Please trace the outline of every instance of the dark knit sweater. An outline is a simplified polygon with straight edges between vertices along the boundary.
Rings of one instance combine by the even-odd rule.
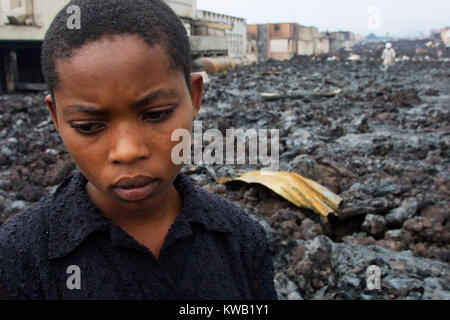
[[[182,210],[169,230],[158,259],[148,249],[138,242],[111,220],[103,216],[90,199],[85,190],[86,179],[79,170],[58,187],[54,194],[44,198],[0,227],[0,296],[12,299],[152,299],[172,300],[215,299],[277,299],[273,281],[273,267],[271,254],[265,232],[261,225],[250,218],[243,209],[229,201],[195,186],[189,177],[180,173],[173,183],[182,197]]]

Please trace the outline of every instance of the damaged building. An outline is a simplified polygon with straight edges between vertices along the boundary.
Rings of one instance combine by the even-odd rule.
[[[40,68],[40,55],[41,45],[47,29],[58,12],[67,4],[70,0],[0,0],[0,93],[18,90],[46,90]],[[181,19],[189,35],[193,58],[206,57],[228,57],[239,61],[245,59],[247,50],[247,32],[245,19],[205,11],[197,10],[197,0],[164,0],[177,14]]]
[[[258,61],[260,62],[269,59],[281,59],[279,60],[289,59],[296,55],[310,56],[331,54],[344,50],[351,50],[355,42],[355,34],[347,32],[320,33],[317,27],[300,25],[296,23],[282,23],[278,24],[253,24],[247,26],[248,50],[247,59],[252,62]]]
[[[16,90],[39,89],[37,90],[45,89],[40,69],[40,50],[42,41],[46,31],[56,13],[68,2],[64,0],[52,0],[50,6],[47,0],[0,0],[0,92],[12,92]]]
[[[330,53],[336,53],[342,50],[347,51],[351,51],[353,47],[355,44],[356,38],[354,34],[354,33],[346,31],[340,31],[336,32],[328,32],[324,35],[329,39],[330,47]]]
[[[223,34],[220,34],[221,37],[226,37],[228,57],[235,59],[243,59],[246,57],[247,47],[247,40],[246,19],[226,15],[207,11],[199,10],[197,12],[197,25],[223,30]],[[197,35],[202,36],[201,28],[197,28]]]
[[[450,27],[447,27],[443,29],[442,30],[440,34],[441,36],[441,40],[445,45],[448,49],[450,46]]]
[[[324,34],[319,32],[318,28],[316,27],[299,26],[299,34],[298,47],[297,54],[310,56],[315,55],[325,55],[330,53],[329,38]]]

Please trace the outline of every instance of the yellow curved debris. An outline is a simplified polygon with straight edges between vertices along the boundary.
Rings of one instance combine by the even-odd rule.
[[[341,198],[323,186],[294,172],[252,171],[244,174],[237,178],[232,179],[228,181],[242,181],[248,183],[255,183],[262,184],[298,207],[304,207],[312,210],[320,214],[325,218],[331,213],[335,214],[342,200]]]

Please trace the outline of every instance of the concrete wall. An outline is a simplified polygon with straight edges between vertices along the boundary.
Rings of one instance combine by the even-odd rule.
[[[329,47],[329,41],[328,37],[321,36],[321,37],[314,40],[314,55],[324,55],[328,54],[330,50]]]
[[[317,27],[313,27],[299,26],[299,40],[312,41],[317,38],[319,37],[319,32]]]
[[[34,26],[30,26],[22,25],[18,26],[5,24],[7,20],[6,16],[10,14],[17,0],[0,0],[0,40],[14,40],[43,41],[46,31],[56,15],[70,0],[33,0],[23,0],[25,4],[29,4],[33,3],[33,10]],[[244,19],[217,14],[205,14],[202,12],[201,19],[208,15],[208,21],[215,21],[221,23],[226,23],[230,25],[230,32],[223,30],[225,29],[205,28],[200,27],[198,33],[207,36],[203,39],[195,37],[191,40],[193,52],[199,52],[203,50],[216,53],[227,54],[228,50],[232,51],[231,57],[245,57],[247,52],[246,43],[246,28]],[[189,36],[197,36],[196,35],[196,29],[195,21],[197,18],[197,7],[196,0],[164,0],[181,18]],[[31,6],[24,6],[23,12],[26,12]]]
[[[24,9],[18,8],[12,8],[17,1],[18,0],[0,0],[0,40],[43,40],[46,31],[56,14],[70,1],[68,0],[33,0],[33,5],[31,6],[31,0],[24,0]],[[196,19],[197,5],[196,0],[163,0],[181,17],[192,19]],[[33,7],[34,19],[35,26],[22,26],[4,25],[8,22],[6,16],[23,13],[30,11]],[[184,25],[190,34],[190,28],[189,24]]]
[[[297,54],[310,56],[313,55],[322,54],[322,44],[321,44],[319,31],[317,27],[299,26],[298,33],[298,37],[299,39],[297,49]]]
[[[345,40],[343,46],[344,50],[349,51],[351,51],[354,46],[355,42],[354,40]]]
[[[289,52],[290,48],[289,47],[289,40],[287,39],[274,39],[270,40],[270,47],[271,53],[278,53]]]
[[[194,32],[194,26],[192,22],[192,21],[186,19],[182,19],[183,24],[187,32],[187,35],[190,37]]]
[[[270,39],[294,39],[296,35],[295,34],[295,24],[291,23],[283,23],[281,24],[268,24],[268,30]]]
[[[270,58],[269,57],[269,47],[270,49],[269,41],[269,36],[268,25],[266,24],[261,24],[257,26],[258,34],[257,46],[258,48],[258,61],[260,62],[265,61]]]
[[[292,58],[295,54],[295,52],[283,52],[281,53],[271,53],[270,56],[271,59],[280,60],[288,60]]]
[[[193,54],[198,54],[206,52],[226,54],[228,50],[228,45],[226,37],[219,37],[197,36],[191,36],[190,39],[191,49]]]
[[[344,41],[339,39],[333,38],[331,38],[329,39],[330,43],[330,53],[336,53],[339,51],[344,48]]]
[[[258,54],[257,41],[255,40],[248,40],[247,43],[247,55],[246,57],[247,61],[251,63],[259,61],[258,60]]]
[[[298,43],[297,55],[305,55],[309,56],[314,55],[314,41],[312,40],[299,40]]]
[[[291,23],[282,23],[278,24],[267,24],[268,32],[268,40],[269,44],[268,51],[268,58],[279,59],[288,59],[292,58],[295,54],[297,49],[297,36],[298,32],[297,28],[297,24]]]
[[[336,53],[341,50],[351,51],[355,43],[355,39],[356,39],[355,35],[351,32],[347,32],[339,31],[340,32],[335,32],[327,33],[326,35],[328,36],[330,43],[329,48],[330,46],[330,53]]]
[[[441,31],[441,38],[442,42],[447,46],[445,47],[450,47],[450,28],[447,28]]]
[[[202,21],[211,22],[220,25],[224,26],[224,33],[227,38],[228,46],[228,56],[231,58],[245,58],[247,53],[247,28],[245,19],[207,11],[199,10],[197,12],[197,19]]]
[[[195,0],[162,0],[165,2],[173,9],[178,16],[186,18],[189,18],[193,20],[197,19],[197,1]]]
[[[8,21],[8,16],[15,18],[19,20],[24,20],[20,24],[28,25],[32,25],[33,16],[33,4],[31,0],[22,0],[24,1],[16,0],[0,0],[0,24],[6,24]]]
[[[262,25],[268,29],[267,41],[267,58],[280,59],[287,59],[292,58],[295,54],[308,56],[329,54],[330,50],[330,41],[327,34],[321,34],[317,27],[307,26],[303,26],[293,23],[281,23],[279,24],[273,24],[251,25],[247,26],[247,36],[250,41],[255,41],[258,45],[258,51],[260,51],[262,38],[259,29]],[[348,38],[352,40],[351,35],[341,34],[337,34],[336,37],[344,39]],[[340,46],[345,46],[344,40],[336,44]],[[353,43],[349,39],[347,45],[350,47]],[[261,59],[262,53],[258,52],[257,56]],[[250,59],[255,57],[249,53]]]
[[[193,35],[197,36],[201,36],[220,37],[226,37],[225,30],[211,27],[209,27],[206,25],[198,25],[194,27],[195,31],[196,32],[192,33]]]
[[[257,40],[258,38],[258,25],[256,24],[252,24],[254,25],[247,25],[246,30],[247,28],[247,36],[248,40]]]
[[[28,26],[22,25],[18,26],[5,24],[7,20],[5,16],[8,14],[11,0],[0,0],[0,5],[4,8],[8,8],[2,10],[3,14],[0,20],[0,40],[43,40],[47,29],[56,15],[70,0],[33,0],[33,11],[35,26]]]

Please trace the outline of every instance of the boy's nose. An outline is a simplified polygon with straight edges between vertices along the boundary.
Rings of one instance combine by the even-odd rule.
[[[148,158],[150,155],[149,150],[144,141],[144,137],[142,136],[142,132],[138,129],[124,128],[126,129],[120,130],[112,137],[110,152],[109,155],[109,159],[111,163],[116,164],[131,164],[138,160]]]

